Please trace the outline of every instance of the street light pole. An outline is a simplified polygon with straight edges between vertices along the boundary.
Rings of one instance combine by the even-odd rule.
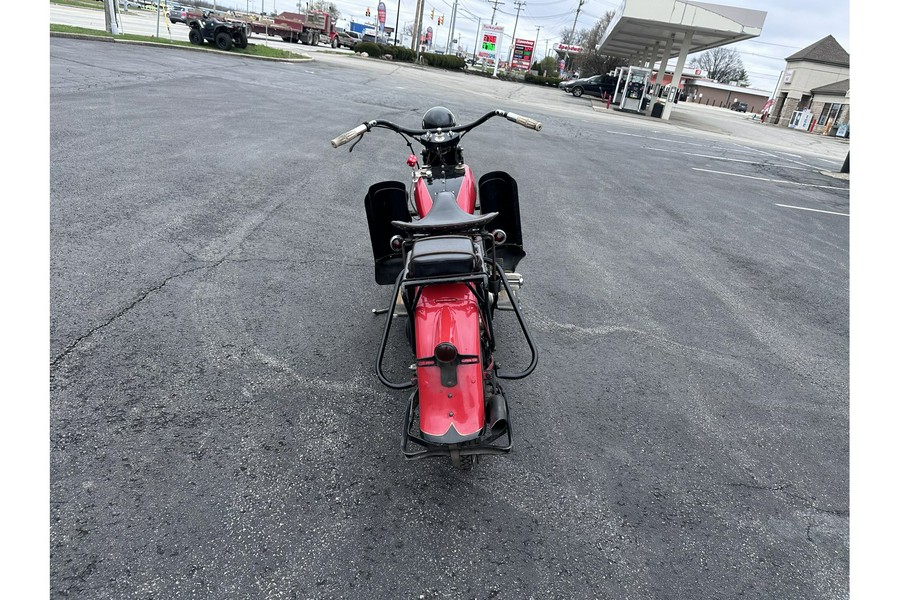
[[[395,24],[394,37],[394,45],[396,46],[399,44],[398,39],[399,20],[400,8],[400,0],[398,0],[398,4],[396,20]]]

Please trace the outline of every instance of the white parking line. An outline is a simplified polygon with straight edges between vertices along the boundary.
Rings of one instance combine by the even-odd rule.
[[[756,152],[773,158],[777,158],[781,159],[782,157],[777,154],[771,153],[757,148]],[[816,169],[814,167],[798,160],[792,160],[789,158],[786,160],[789,160],[810,169]],[[796,156],[797,158],[801,158],[798,156],[789,154],[785,152],[778,152],[781,154],[788,157]],[[748,146],[742,146],[742,147],[750,149]]]
[[[678,141],[670,139],[658,137],[616,131],[608,130],[607,133],[623,136],[642,138],[659,141],[682,144],[691,146],[708,147],[708,144],[699,143]]]
[[[776,206],[801,210],[808,211],[830,214],[844,216],[849,217],[850,215],[846,213],[842,213],[824,210],[795,206],[779,204],[775,204]]]
[[[717,145],[711,146],[707,143],[688,142],[670,138],[657,137],[623,132],[618,131],[608,130],[607,133],[623,136],[633,137],[665,142],[667,143],[701,147],[709,150],[714,149],[726,150],[730,152],[756,154],[756,151],[749,149],[743,149],[734,147]],[[676,134],[672,137],[679,137]]]
[[[789,169],[812,171],[814,169],[809,169],[802,167],[787,165],[771,165],[757,161],[727,158],[719,156],[701,154],[653,147],[643,146],[644,149],[681,154],[705,158],[724,161],[736,162],[754,165],[766,166]]]
[[[736,177],[753,179],[761,181],[766,181],[774,183],[779,183],[790,184],[799,186],[826,189],[832,189],[836,190],[849,191],[849,187],[831,186],[819,185],[802,183],[785,180],[779,180],[768,178],[731,173],[712,170],[693,167],[693,170],[710,173]]]

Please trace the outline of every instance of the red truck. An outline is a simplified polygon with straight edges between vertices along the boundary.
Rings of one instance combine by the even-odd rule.
[[[294,43],[300,42],[309,45],[317,45],[321,41],[329,43],[336,32],[329,12],[311,10],[305,13],[283,12],[271,19],[262,19],[248,23],[252,31],[257,34],[281,37],[284,41]]]

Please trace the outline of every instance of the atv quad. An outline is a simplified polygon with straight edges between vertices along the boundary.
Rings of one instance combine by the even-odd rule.
[[[197,45],[202,45],[205,41],[221,50],[229,50],[234,46],[242,49],[247,47],[248,43],[249,29],[245,23],[225,21],[219,20],[213,17],[204,16],[204,19],[195,19],[187,23],[190,28],[189,35],[190,42]]]

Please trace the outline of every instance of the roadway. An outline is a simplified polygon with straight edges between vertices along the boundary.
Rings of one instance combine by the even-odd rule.
[[[50,589],[52,598],[635,598],[848,598],[849,516],[848,268],[850,199],[847,182],[835,177],[847,146],[787,144],[779,132],[724,110],[705,129],[607,111],[558,91],[325,52],[302,64],[266,62],[220,53],[50,38]],[[465,137],[465,155],[477,173],[505,169],[518,180],[527,259],[522,262],[524,311],[542,355],[534,375],[506,386],[516,438],[510,456],[487,459],[471,473],[454,472],[445,461],[405,463],[398,449],[405,397],[381,387],[372,370],[383,321],[369,310],[387,303],[389,290],[375,286],[362,197],[374,181],[409,179],[404,140],[384,132],[369,133],[352,152],[331,149],[329,139],[365,120],[380,117],[415,126],[427,108],[442,103],[465,122],[498,107],[543,120],[541,133],[494,120]],[[496,323],[503,365],[528,360],[512,319]],[[411,362],[399,334],[387,359],[398,374]]]
[[[128,12],[120,11],[123,33],[146,36],[158,36],[162,39],[188,42],[188,27],[182,23],[172,23],[161,12],[158,20],[156,11],[131,8]],[[49,22],[101,30],[105,30],[105,18],[102,10],[92,10],[50,3]],[[250,43],[262,44],[296,53],[302,55],[326,50],[332,52],[348,54],[352,51],[345,49],[334,49],[325,45],[311,46],[287,43],[277,37],[252,34]]]

